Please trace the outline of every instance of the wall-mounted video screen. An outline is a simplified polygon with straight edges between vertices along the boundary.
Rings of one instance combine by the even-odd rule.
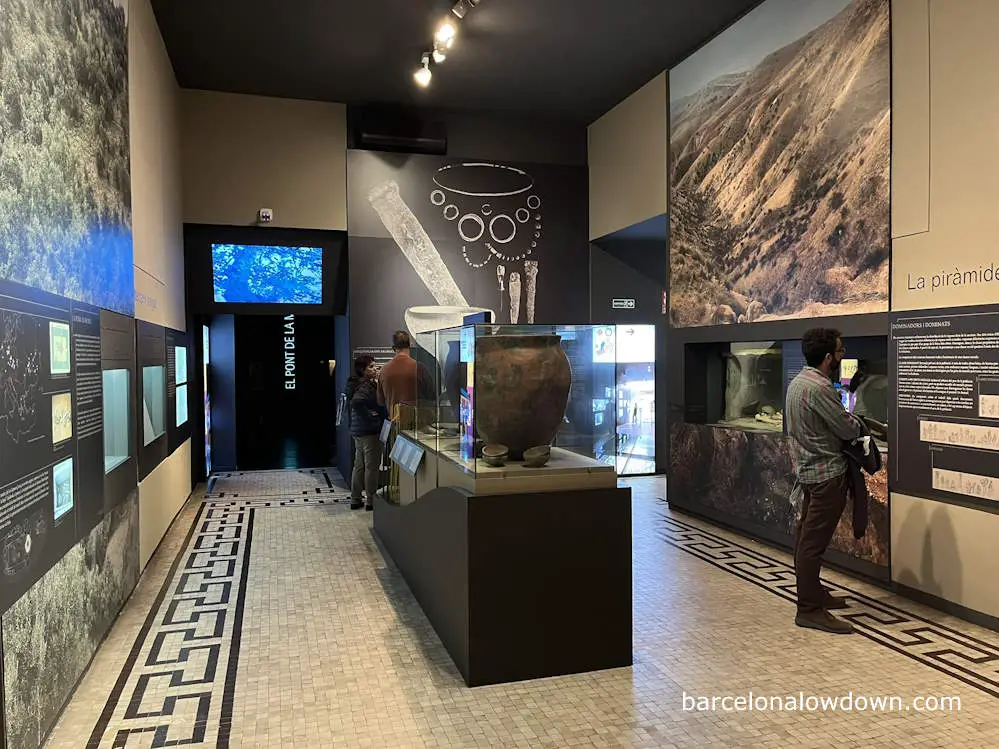
[[[323,248],[232,244],[212,244],[212,276],[215,303],[270,304],[295,304],[320,305],[323,301]]]

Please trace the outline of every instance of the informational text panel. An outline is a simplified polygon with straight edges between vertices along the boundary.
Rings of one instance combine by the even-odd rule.
[[[901,313],[892,319],[892,356],[897,385],[892,425],[891,490],[911,495],[976,506],[999,512],[999,311],[992,307],[941,310],[930,313]]]

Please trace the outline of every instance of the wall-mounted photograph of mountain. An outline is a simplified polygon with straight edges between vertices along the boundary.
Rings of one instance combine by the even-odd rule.
[[[670,72],[670,321],[677,327],[881,312],[888,310],[890,223],[890,0],[768,0]]]

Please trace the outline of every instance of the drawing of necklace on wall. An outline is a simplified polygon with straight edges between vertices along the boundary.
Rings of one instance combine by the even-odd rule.
[[[462,246],[462,258],[469,267],[480,270],[494,260],[506,263],[520,262],[535,254],[542,231],[541,199],[534,191],[534,178],[522,170],[511,166],[489,163],[468,162],[442,166],[432,178],[436,187],[430,194],[430,203],[441,211],[444,219],[455,224],[455,229]]]

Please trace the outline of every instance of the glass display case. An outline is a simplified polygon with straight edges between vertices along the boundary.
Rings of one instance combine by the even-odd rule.
[[[165,418],[165,404],[166,400],[165,387],[165,366],[142,367],[142,384],[143,444],[147,446],[166,432]]]
[[[615,476],[614,461],[604,461],[604,455],[615,455],[617,396],[614,361],[602,362],[595,355],[595,336],[602,327],[585,325],[506,325],[478,324],[417,334],[413,355],[420,364],[421,385],[416,402],[399,421],[399,433],[422,444],[459,471],[472,476],[506,477],[556,471],[605,471]]]
[[[784,387],[783,348],[779,342],[766,342],[752,343],[732,342],[724,356],[725,368],[722,424],[746,430],[759,431],[783,431]]]
[[[176,387],[175,396],[175,426],[179,427],[185,424],[189,418],[188,385],[187,349],[183,347],[175,347],[175,383]]]
[[[888,394],[887,339],[878,337],[844,339],[845,356],[841,363],[836,382],[844,407],[865,422],[875,439],[883,449],[887,446],[888,434]]]
[[[693,424],[704,424],[756,432],[783,432],[784,399],[790,382],[806,365],[799,339],[773,342],[688,343],[684,348],[685,422]],[[832,381],[844,407],[864,421],[883,450],[887,447],[888,396],[887,337],[847,337],[842,340],[846,352],[838,372],[833,374]]]
[[[129,437],[129,402],[130,382],[129,371],[125,369],[103,371],[103,429],[105,474],[109,473],[117,467],[128,460],[130,452]]]
[[[174,346],[175,362],[175,377],[177,385],[186,383],[188,379],[187,351],[186,347]]]

